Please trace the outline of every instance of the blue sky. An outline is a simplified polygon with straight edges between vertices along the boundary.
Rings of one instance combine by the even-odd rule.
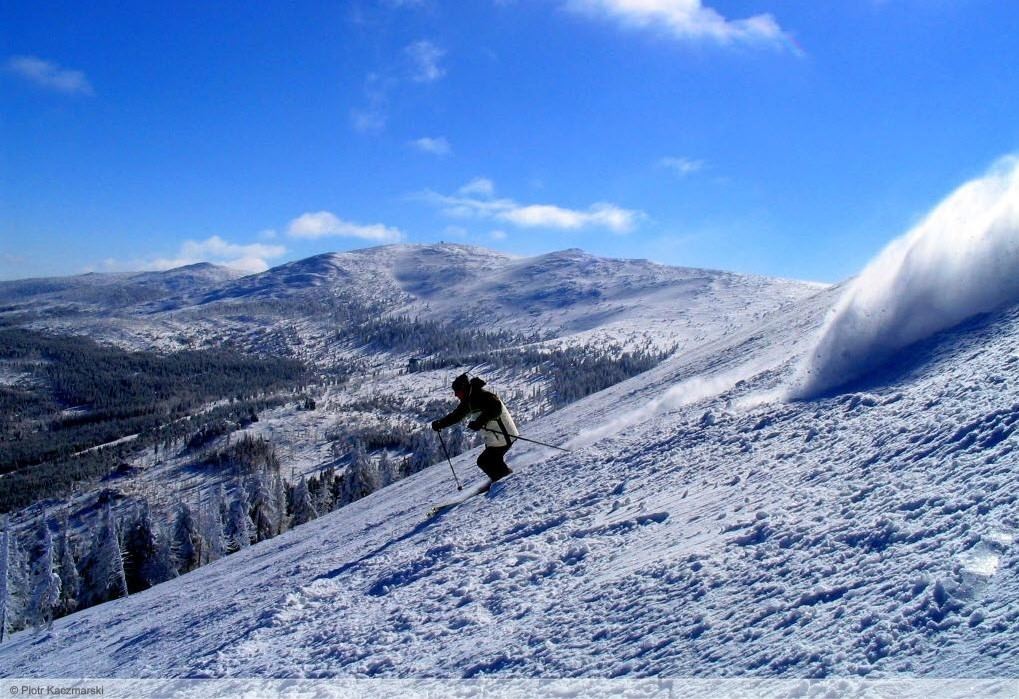
[[[356,0],[345,2],[0,2],[0,185],[0,279],[159,268],[203,260],[257,270],[315,254],[394,242],[463,242],[526,255],[575,246],[605,256],[646,258],[664,263],[823,281],[846,279],[962,182],[983,173],[999,157],[1019,151],[1018,3],[995,0],[470,0]]]

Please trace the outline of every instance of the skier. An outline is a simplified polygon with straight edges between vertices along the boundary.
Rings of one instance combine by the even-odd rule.
[[[468,417],[472,418],[467,427],[473,431],[484,430],[486,447],[477,460],[477,464],[493,483],[513,473],[504,460],[505,455],[519,434],[512,418],[503,402],[495,393],[482,389],[487,383],[476,376],[470,380],[466,374],[461,374],[452,382],[452,389],[460,403],[450,414],[431,423],[431,428],[437,432]]]

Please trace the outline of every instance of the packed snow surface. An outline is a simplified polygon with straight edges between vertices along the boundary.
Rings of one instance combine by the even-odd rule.
[[[819,395],[862,374],[904,347],[973,316],[1019,300],[1019,158],[1011,157],[999,161],[986,176],[966,183],[947,198],[908,234],[890,244],[850,285],[820,333],[816,348],[808,354],[791,391],[792,398],[806,398]]]

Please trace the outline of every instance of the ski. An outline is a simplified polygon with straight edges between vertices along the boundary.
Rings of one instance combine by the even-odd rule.
[[[449,509],[458,505],[475,496],[488,492],[492,485],[492,481],[487,481],[479,485],[469,489],[460,495],[457,499],[435,505],[427,512],[427,517],[431,518]]]

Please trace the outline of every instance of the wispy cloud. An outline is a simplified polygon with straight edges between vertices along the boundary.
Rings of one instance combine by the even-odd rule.
[[[287,233],[290,237],[305,239],[317,239],[325,237],[347,237],[356,238],[379,242],[398,242],[404,239],[403,233],[398,229],[380,224],[362,225],[346,221],[327,211],[322,211],[311,213],[306,213],[292,220],[289,224]]]
[[[4,65],[5,70],[22,78],[41,88],[70,95],[94,95],[94,90],[84,72],[64,68],[55,63],[32,56],[16,56],[9,59]]]
[[[350,114],[352,127],[362,133],[375,133],[383,131],[386,126],[388,118],[389,95],[395,84],[393,80],[372,72],[365,78],[365,105],[351,110]]]
[[[775,44],[788,44],[788,37],[771,14],[758,14],[745,19],[729,20],[713,9],[705,6],[701,0],[567,0],[566,5],[569,9],[592,16],[608,18],[629,27],[662,29],[679,40],[710,40],[721,44],[744,43]]]
[[[433,82],[442,78],[447,71],[439,64],[446,52],[428,40],[421,40],[406,47],[405,51],[412,63],[412,79],[417,82]]]
[[[659,166],[670,170],[682,176],[686,176],[702,170],[705,164],[703,160],[696,160],[684,157],[675,157],[670,156],[659,159]]]
[[[446,52],[431,42],[423,40],[406,46],[403,50],[404,62],[399,66],[389,65],[367,75],[364,84],[364,104],[349,111],[351,125],[356,131],[367,134],[375,134],[383,132],[387,128],[391,98],[410,83],[431,83],[439,80],[447,73],[441,62]],[[430,146],[441,149],[445,139],[436,139],[430,144],[420,144],[421,138],[416,144],[426,147]]]
[[[443,157],[452,154],[452,148],[448,140],[443,137],[423,137],[410,142],[413,147],[422,152]]]
[[[500,221],[522,228],[542,228],[571,231],[598,228],[621,234],[630,233],[645,216],[642,212],[622,208],[614,204],[601,202],[593,204],[585,210],[572,209],[550,204],[520,204],[509,198],[494,198],[494,188],[490,181],[479,178],[461,188],[457,195],[443,195],[429,190],[419,195],[423,200],[439,208],[445,215],[456,218],[473,218]]]
[[[101,263],[101,270],[109,272],[149,270],[166,270],[202,262],[217,264],[249,273],[255,273],[267,270],[270,266],[268,260],[279,257],[286,253],[286,248],[280,245],[254,244],[239,244],[229,243],[219,236],[213,236],[201,241],[189,240],[183,241],[175,256],[132,260],[128,261],[108,258]],[[95,271],[90,268],[86,271]]]
[[[385,129],[387,121],[387,115],[383,109],[376,107],[375,108],[355,109],[351,111],[351,123],[355,130],[364,133],[368,133],[379,132]]]
[[[490,197],[494,195],[494,184],[489,178],[479,177],[472,180],[458,189],[458,194],[466,196],[478,195],[485,197]]]

